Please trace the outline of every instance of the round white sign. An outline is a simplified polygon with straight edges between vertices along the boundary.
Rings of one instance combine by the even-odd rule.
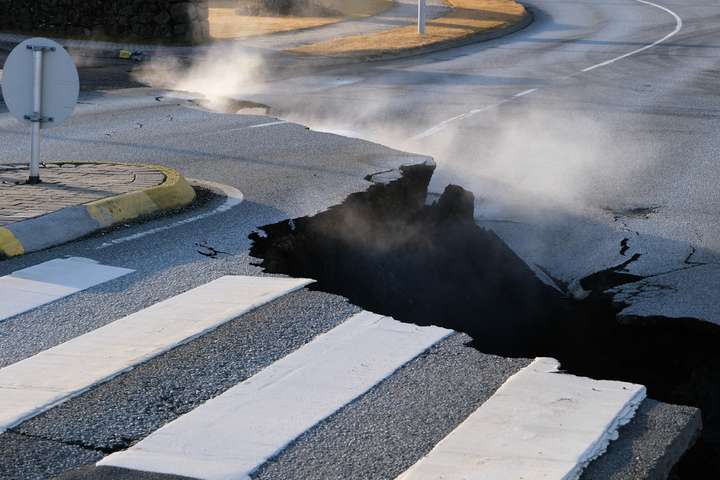
[[[40,125],[41,128],[51,128],[59,125],[72,115],[79,96],[79,81],[77,69],[71,57],[61,45],[51,40],[43,38],[33,38],[24,41],[14,48],[6,60],[2,77],[2,93],[8,109],[13,116],[22,122],[31,125],[30,118],[34,112],[34,78],[35,64],[34,49],[43,48],[42,85],[42,105],[40,115],[43,120]]]

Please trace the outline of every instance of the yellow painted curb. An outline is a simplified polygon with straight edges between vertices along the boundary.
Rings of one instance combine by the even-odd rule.
[[[6,228],[0,227],[0,256],[11,257],[21,255],[24,253],[24,248],[11,231]]]
[[[165,175],[166,179],[161,185],[140,191],[132,192],[92,202],[85,205],[90,216],[98,222],[102,227],[106,227],[163,211],[187,206],[194,200],[196,195],[194,190],[180,173],[173,169],[159,165],[147,164],[126,164],[132,166],[142,166],[159,170]]]

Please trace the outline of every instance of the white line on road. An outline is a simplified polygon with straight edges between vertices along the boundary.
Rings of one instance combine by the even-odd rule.
[[[537,88],[533,88],[533,89],[526,90],[522,92],[518,93],[514,95],[513,96],[517,98],[525,96],[533,93],[538,90]]]
[[[303,433],[368,390],[452,332],[438,327],[419,327],[367,312],[361,312],[329,332],[324,334],[240,384],[163,427],[129,449],[112,455],[99,462],[98,466],[113,466],[137,470],[181,475],[206,479],[246,478],[267,460],[275,455]]]
[[[198,221],[229,210],[242,203],[244,196],[238,189],[227,185],[211,182],[195,180],[191,180],[191,183],[201,186],[205,186],[212,190],[220,191],[224,194],[226,198],[224,202],[214,210],[171,223],[167,225],[146,230],[130,235],[104,242],[95,249],[101,250],[111,246],[135,240],[164,231],[191,223]]]
[[[220,134],[227,135],[228,133],[247,130],[254,129],[264,128],[288,124],[291,122],[284,120],[275,121],[257,124],[247,125],[240,127],[229,129],[219,130],[214,132],[210,132],[202,134],[196,134],[193,138],[200,138],[210,136],[216,136]]]
[[[513,376],[487,401],[446,437],[426,456],[400,476],[396,480],[428,480],[478,478],[498,480],[530,479],[571,480],[578,478],[586,466],[605,451],[610,441],[616,439],[618,429],[631,420],[646,394],[645,387],[628,383],[596,380],[557,373],[559,365],[557,361],[549,358],[538,358],[530,365]]]
[[[248,127],[246,128],[252,129],[269,127],[274,126],[283,125],[289,123],[288,121],[280,120],[276,121],[265,123],[254,125]]]
[[[0,321],[89,288],[128,274],[135,270],[102,265],[92,260],[84,258],[73,257],[64,259],[56,259],[21,270],[0,278]]]
[[[0,369],[0,433],[13,426],[77,395],[181,344],[203,335],[211,330],[260,306],[309,284],[311,280],[280,277],[258,277],[226,276],[125,317],[93,331],[4,368]]]
[[[646,0],[634,0],[640,3],[660,9],[672,15],[676,23],[674,30],[662,38],[656,41],[637,49],[622,55],[589,67],[585,68],[578,72],[563,78],[568,78],[592,71],[596,69],[610,65],[627,58],[633,56],[660,45],[680,32],[683,26],[682,18],[677,14],[668,8]],[[430,128],[412,137],[411,140],[420,140],[433,135],[444,129],[451,124],[471,117],[479,113],[494,109],[514,99],[521,98],[540,90],[539,88],[535,88],[512,95],[510,98],[504,100],[479,109],[475,109],[470,111],[445,120]]]
[[[427,130],[411,138],[413,140],[419,140],[431,136],[447,127],[449,125],[454,122],[468,118],[480,113],[493,109],[510,101],[512,99],[507,99],[500,102],[482,108],[476,109],[470,111],[456,116],[446,120]]]
[[[663,38],[645,46],[620,56],[593,66],[583,69],[582,72],[588,72],[604,66],[610,65],[616,62],[640,53],[657,46],[679,33],[683,26],[683,22],[680,16],[671,10],[663,6],[644,0],[636,0],[638,2],[658,8],[668,13],[673,16],[676,22],[676,26],[674,30]]]

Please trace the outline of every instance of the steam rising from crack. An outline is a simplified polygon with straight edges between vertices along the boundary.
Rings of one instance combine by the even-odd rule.
[[[191,93],[203,99],[207,107],[214,110],[226,111],[231,99],[244,95],[258,94],[262,90],[265,63],[261,55],[235,45],[220,45],[212,47],[200,58],[190,63],[175,57],[162,58],[148,62],[133,75],[137,81],[158,88]]]
[[[313,103],[305,100],[305,105],[283,98],[283,106],[273,105],[275,114],[318,130],[361,138],[402,150],[419,152],[433,157],[439,166],[431,185],[431,191],[440,192],[448,184],[459,184],[480,195],[485,203],[480,209],[484,214],[488,208],[530,209],[538,214],[538,204],[554,210],[578,212],[619,192],[623,183],[648,165],[649,161],[637,161],[655,156],[647,145],[635,145],[624,142],[599,119],[580,113],[504,107],[502,111],[490,110],[456,123],[423,140],[412,140],[413,136],[429,126],[425,116],[396,116],[405,109],[406,97],[365,98],[353,105],[331,103],[325,98],[309,112],[307,105]],[[402,118],[403,122],[382,120]],[[504,212],[491,210],[489,214],[500,214]],[[415,106],[420,111],[428,106]],[[626,161],[630,155],[634,162]]]

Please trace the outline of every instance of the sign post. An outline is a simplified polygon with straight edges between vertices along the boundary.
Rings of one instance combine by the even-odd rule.
[[[12,50],[5,63],[2,80],[2,91],[5,102],[11,114],[31,128],[31,154],[28,184],[40,184],[40,135],[42,129],[60,125],[72,114],[79,95],[79,80],[77,70],[71,57],[61,46],[52,40],[41,38],[35,38],[24,41]]]
[[[28,45],[25,47],[33,52],[34,62],[33,91],[33,109],[32,114],[24,117],[32,123],[31,140],[31,155],[29,184],[36,184],[40,183],[39,165],[40,133],[40,125],[43,121],[42,114],[43,69],[43,58],[45,50],[54,51],[55,49],[51,47],[47,47]],[[52,119],[47,119],[47,121],[52,121]]]
[[[418,32],[420,35],[424,35],[426,31],[426,0],[418,0]]]

